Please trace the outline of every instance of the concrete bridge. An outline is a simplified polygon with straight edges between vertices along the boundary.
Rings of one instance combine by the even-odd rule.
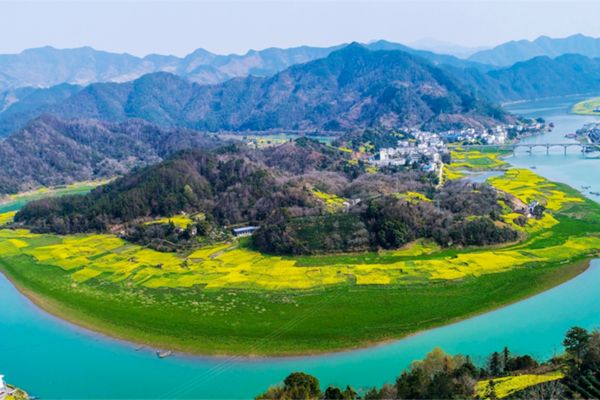
[[[485,144],[477,145],[479,144],[461,145],[449,145],[448,148],[457,147],[468,148],[480,150],[490,149],[491,150],[511,150],[514,154],[518,148],[526,148],[530,154],[535,148],[546,148],[546,154],[549,154],[551,148],[563,148],[564,154],[567,154],[567,149],[571,147],[576,147],[580,148],[582,153],[586,153],[594,151],[598,149],[598,145],[582,143],[571,142],[569,143],[525,143],[503,144]]]

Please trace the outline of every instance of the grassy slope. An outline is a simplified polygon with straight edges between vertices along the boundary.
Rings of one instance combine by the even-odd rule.
[[[36,262],[30,255],[15,253],[0,259],[0,268],[16,283],[17,287],[45,309],[68,320],[114,336],[161,347],[203,354],[279,355],[318,352],[359,347],[372,343],[401,337],[421,330],[445,324],[513,302],[550,288],[575,276],[586,268],[589,253],[583,249],[575,255],[549,262],[529,264],[503,272],[468,276],[455,280],[397,285],[356,285],[352,283],[319,288],[309,291],[216,289],[186,288],[149,288],[127,281],[115,283],[101,275],[81,283],[74,283],[69,271]],[[523,252],[560,246],[571,236],[588,236],[600,231],[599,206],[590,200],[582,200],[557,216],[558,224],[532,234],[527,241],[509,247]],[[392,263],[408,257],[412,261],[477,253],[478,249],[444,250],[426,248],[414,255],[387,253],[379,254],[371,253],[341,256],[305,257],[297,260],[298,265],[321,265],[332,266],[351,263]],[[575,197],[577,192],[561,184],[560,191]],[[532,188],[523,188],[524,197],[530,194]],[[36,238],[52,243],[53,237]]]
[[[428,328],[445,324],[510,303],[550,288],[575,276],[586,268],[587,263],[581,262],[567,266],[550,265],[542,267],[517,269],[504,273],[465,279],[459,283],[442,283],[405,287],[388,286],[375,289],[350,285],[297,294],[289,292],[205,291],[198,289],[148,289],[98,282],[73,289],[67,273],[54,267],[34,266],[27,255],[0,260],[0,266],[25,294],[51,313],[101,332],[134,341],[177,350],[207,354],[278,355],[325,351],[357,347],[376,342],[397,338]]]

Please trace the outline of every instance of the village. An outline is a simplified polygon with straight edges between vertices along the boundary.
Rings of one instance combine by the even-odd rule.
[[[489,145],[504,145],[521,138],[541,133],[547,130],[545,120],[533,120],[529,121],[521,121],[515,124],[498,125],[490,129],[483,129],[467,128],[459,130],[449,130],[436,133],[414,129],[406,129],[408,139],[399,140],[396,147],[382,149],[368,161],[379,167],[390,166],[407,166],[420,168],[422,171],[435,173],[440,171],[444,163],[449,161],[450,157],[449,144],[476,145],[484,144]]]
[[[600,123],[591,123],[584,125],[581,129],[577,130],[575,137],[579,138],[581,140],[590,144],[600,144]]]

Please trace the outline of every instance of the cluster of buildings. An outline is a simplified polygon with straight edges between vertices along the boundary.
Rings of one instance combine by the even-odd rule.
[[[576,131],[576,136],[585,140],[590,144],[600,144],[600,123],[590,123],[585,125],[580,129]]]
[[[372,163],[379,166],[405,166],[418,164],[423,171],[430,172],[436,172],[442,167],[442,154],[449,152],[444,141],[439,134],[429,132],[417,131],[411,131],[412,138],[404,140],[399,140],[396,147],[381,149],[378,155],[371,159]]]
[[[442,165],[442,157],[444,153],[448,153],[447,143],[474,144],[501,145],[507,143],[512,139],[538,134],[546,129],[546,123],[541,120],[532,120],[530,121],[520,121],[514,124],[500,125],[487,129],[466,128],[458,130],[451,130],[435,133],[411,129],[405,130],[411,139],[399,140],[396,147],[381,149],[378,155],[374,156],[370,161],[377,166],[412,166],[416,163],[425,172],[437,172]],[[597,124],[598,139],[600,139],[600,124]]]
[[[467,128],[460,130],[452,130],[440,133],[443,140],[449,143],[487,144],[503,144],[507,142],[511,125],[498,125],[492,129],[483,129]]]
[[[460,130],[452,130],[440,133],[441,137],[448,143],[482,144],[497,145],[502,145],[513,139],[526,137],[538,134],[548,129],[544,120],[527,120],[525,121],[519,121],[515,124],[497,125],[493,128],[483,129],[467,128]],[[550,123],[549,128],[554,126]]]

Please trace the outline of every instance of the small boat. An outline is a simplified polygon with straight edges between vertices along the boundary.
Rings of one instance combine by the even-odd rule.
[[[585,190],[587,190],[591,188],[591,186],[587,186],[583,185],[580,187]]]
[[[565,138],[573,139],[577,138],[577,134],[575,133],[569,133],[565,135]]]
[[[173,352],[171,351],[157,351],[156,354],[158,358],[165,358],[173,355]]]
[[[530,166],[530,169],[534,170],[538,168],[535,166]]]

